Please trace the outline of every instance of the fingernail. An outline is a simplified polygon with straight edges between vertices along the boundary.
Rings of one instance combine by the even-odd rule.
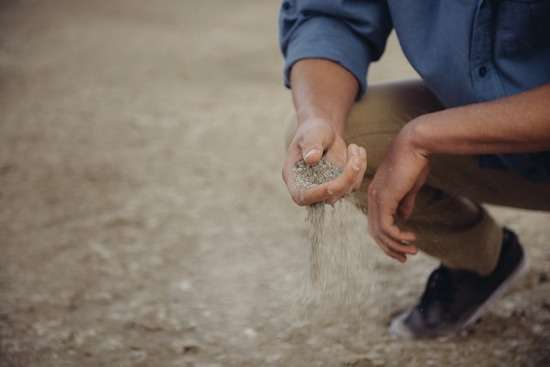
[[[312,154],[316,154],[320,152],[318,149],[313,149],[311,150],[307,153],[306,154],[304,157],[304,159],[308,159]]]
[[[352,167],[354,171],[359,171],[360,169],[360,164],[358,160],[356,159],[355,158],[352,162]]]

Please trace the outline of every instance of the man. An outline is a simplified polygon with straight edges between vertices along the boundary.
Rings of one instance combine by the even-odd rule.
[[[480,204],[488,203],[550,212],[550,0],[426,0],[420,1],[386,0],[284,0],[280,14],[280,41],[285,60],[286,85],[292,88],[297,124],[290,138],[283,176],[293,199],[300,205],[336,201],[357,188],[362,207],[367,210],[370,234],[387,255],[403,263],[419,249],[439,259],[442,263],[429,277],[426,288],[418,303],[392,321],[390,331],[397,336],[430,337],[456,332],[473,323],[519,272],[525,263],[525,255],[517,237],[511,230],[499,227]],[[369,63],[380,59],[392,27],[396,32],[406,57],[421,77],[422,81],[367,87],[366,76]],[[292,167],[301,158],[312,166],[324,156],[343,167],[343,175],[330,182],[302,192],[295,186]]]

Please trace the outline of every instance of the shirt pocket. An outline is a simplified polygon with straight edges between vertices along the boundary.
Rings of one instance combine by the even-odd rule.
[[[496,20],[496,29],[495,46],[497,54],[508,57],[523,57],[533,53],[537,50],[550,48],[550,0],[501,0],[495,2]]]

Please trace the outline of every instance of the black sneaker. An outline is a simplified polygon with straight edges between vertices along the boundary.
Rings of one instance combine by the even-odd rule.
[[[497,266],[493,273],[487,276],[481,276],[473,272],[461,270],[454,270],[442,265],[432,272],[429,278],[424,292],[418,304],[411,309],[396,317],[390,325],[390,333],[395,336],[413,338],[419,338],[434,337],[451,334],[461,330],[475,322],[487,308],[491,304],[506,290],[511,283],[522,271],[526,265],[524,251],[515,234],[505,228],[501,252]]]

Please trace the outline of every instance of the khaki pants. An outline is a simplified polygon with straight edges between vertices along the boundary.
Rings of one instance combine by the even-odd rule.
[[[483,275],[491,273],[495,267],[500,253],[502,230],[480,203],[486,203],[528,209],[550,211],[550,183],[533,183],[512,172],[503,170],[479,168],[476,157],[464,156],[438,155],[432,157],[430,174],[426,184],[418,195],[413,215],[403,227],[415,231],[417,235],[416,246],[424,252],[439,259],[449,267],[474,271]],[[442,109],[442,105],[421,81],[412,81],[370,86],[366,97],[355,105],[350,114],[345,131],[345,139],[348,144],[353,143],[365,147],[368,154],[368,167],[364,182],[357,194],[361,208],[367,209],[367,187],[393,138],[405,124],[417,116]]]

